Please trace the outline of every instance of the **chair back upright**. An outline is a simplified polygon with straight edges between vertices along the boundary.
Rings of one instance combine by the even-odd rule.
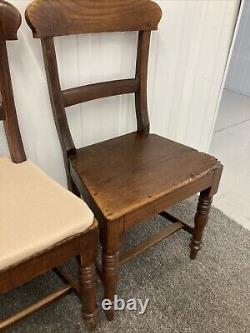
[[[59,137],[64,155],[65,165],[67,170],[68,156],[76,150],[69,127],[66,115],[65,108],[77,104],[101,98],[118,95],[134,93],[137,119],[137,128],[139,133],[149,134],[149,123],[147,101],[147,78],[148,60],[151,30],[157,30],[162,14],[160,7],[151,0],[44,0],[35,0],[26,8],[26,20],[33,32],[33,37],[41,39],[44,59],[50,95],[54,117]],[[126,31],[138,31],[138,46],[137,61],[135,77],[126,79],[98,83],[67,89],[62,91],[59,78],[56,54],[54,42],[54,37],[79,34],[109,32],[124,32]]]
[[[14,99],[8,57],[6,41],[17,40],[17,32],[21,24],[21,16],[18,10],[13,6],[5,1],[0,0],[0,93],[0,121],[3,121],[9,149],[11,158],[14,163],[20,163],[26,160],[26,157],[18,123]]]

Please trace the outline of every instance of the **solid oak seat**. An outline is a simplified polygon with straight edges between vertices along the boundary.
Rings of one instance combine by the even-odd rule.
[[[1,209],[0,230],[0,271],[7,268],[43,251],[48,248],[69,238],[85,231],[94,223],[94,215],[85,203],[51,179],[37,167],[29,161],[17,164],[13,163],[9,157],[0,158],[0,182],[1,186],[0,197],[1,206],[5,209]]]
[[[99,223],[102,252],[102,268],[100,272],[104,287],[104,297],[113,303],[117,290],[119,266],[165,238],[182,229],[192,234],[190,258],[194,260],[200,248],[203,234],[213,197],[217,192],[223,167],[215,158],[180,144],[155,135],[150,135],[150,125],[148,112],[147,91],[148,62],[151,32],[157,29],[163,12],[157,3],[151,0],[76,0],[72,1],[58,0],[35,0],[26,9],[26,18],[35,38],[41,39],[44,60],[52,109],[62,149],[69,189],[86,201],[93,211]],[[129,79],[95,83],[62,90],[58,69],[57,54],[54,41],[55,37],[77,34],[104,32],[117,32],[119,31],[137,31],[138,39],[135,75]],[[66,108],[78,104],[106,97],[134,93],[137,125],[137,133],[129,134],[84,148],[76,149],[66,114]],[[158,213],[172,223],[157,234],[124,253],[120,254],[125,233],[132,228]],[[199,192],[200,196],[193,228],[167,213],[166,209]],[[114,308],[105,312],[108,320],[114,319]]]
[[[96,204],[103,213],[107,220],[114,220],[121,217],[146,204],[152,202],[173,191],[197,180],[218,168],[218,161],[213,157],[183,145],[153,134],[147,136],[134,133],[132,133],[79,149],[70,158],[72,169],[84,183],[87,190],[93,198]]]

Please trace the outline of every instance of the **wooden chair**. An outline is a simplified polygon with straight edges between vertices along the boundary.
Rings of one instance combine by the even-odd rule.
[[[149,134],[149,122],[147,104],[147,70],[151,30],[157,29],[162,13],[160,7],[151,0],[78,0],[74,1],[54,0],[35,0],[26,9],[26,20],[33,32],[33,37],[41,39],[46,72],[54,117],[63,152],[69,188],[77,194],[78,190],[91,207],[100,223],[102,251],[102,277],[105,289],[105,298],[113,300],[117,288],[119,264],[123,263],[161,240],[182,229],[192,234],[191,246],[191,259],[195,258],[201,246],[202,235],[207,221],[213,195],[217,192],[223,166],[214,158],[183,145],[154,134]],[[138,31],[138,51],[135,77],[116,81],[106,82],[62,90],[60,85],[54,41],[54,37],[66,35],[118,31]],[[138,128],[136,132],[79,149],[75,148],[66,117],[65,108],[80,103],[110,96],[126,94],[134,93]],[[157,213],[174,223],[150,239],[125,253],[119,254],[124,234],[139,223]],[[201,191],[194,229],[164,211],[171,206],[193,195]],[[105,314],[109,320],[113,319],[115,311],[111,310]]]
[[[66,285],[60,288],[44,299],[0,323],[0,330],[4,329],[69,292],[73,288],[79,292],[84,303],[83,308],[83,317],[88,327],[92,329],[95,325],[97,311],[96,304],[96,283],[95,264],[97,241],[97,225],[93,214],[84,202],[49,178],[37,167],[31,162],[26,159],[18,124],[13,95],[6,44],[7,40],[17,40],[17,31],[21,23],[21,17],[18,11],[11,5],[1,0],[0,5],[0,85],[1,91],[0,118],[4,123],[11,157],[0,157],[0,164],[0,293],[2,294],[25,283],[47,271],[56,267],[74,256],[79,256],[79,274],[80,284],[72,280],[63,267],[57,269],[63,279],[68,281]]]

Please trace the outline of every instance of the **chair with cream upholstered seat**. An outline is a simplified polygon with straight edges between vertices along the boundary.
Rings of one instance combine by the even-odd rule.
[[[83,316],[88,327],[93,328],[95,324],[97,310],[96,305],[96,285],[95,264],[97,241],[97,226],[93,214],[86,204],[80,199],[51,179],[30,161],[26,159],[18,124],[13,96],[6,43],[7,40],[17,40],[17,31],[21,22],[21,17],[18,11],[11,5],[4,1],[0,0],[0,85],[1,91],[0,120],[3,120],[10,152],[10,156],[0,157],[0,294],[4,293],[25,283],[47,271],[55,268],[72,257],[78,256],[80,269],[79,279],[80,285],[71,278],[63,268],[56,269],[68,283],[44,299],[10,318],[0,323],[0,330],[5,328],[55,300],[73,288],[79,292],[84,302],[83,311]]]

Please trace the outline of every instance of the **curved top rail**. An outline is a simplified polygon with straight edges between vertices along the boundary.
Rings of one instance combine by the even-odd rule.
[[[154,2],[150,0],[70,0],[35,0],[26,8],[26,20],[33,32],[34,37],[39,38],[78,34],[104,32],[127,31],[138,31],[157,30],[162,14],[161,8]]]

